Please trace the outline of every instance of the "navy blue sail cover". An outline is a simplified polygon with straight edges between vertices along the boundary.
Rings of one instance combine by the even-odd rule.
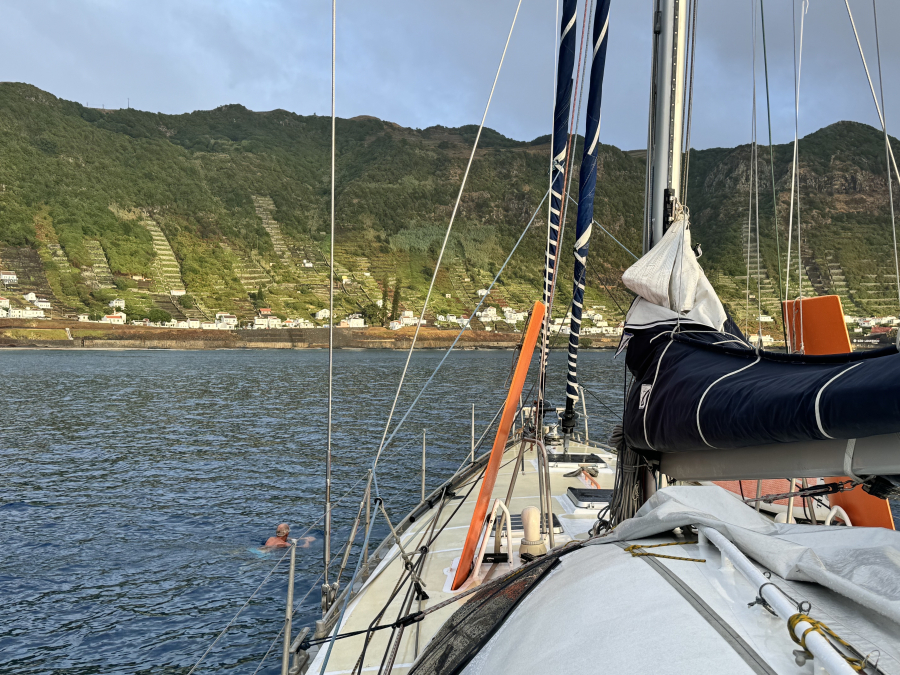
[[[760,351],[750,348],[731,321],[721,333],[696,324],[664,325],[642,330],[626,330],[633,335],[627,345],[626,363],[634,378],[627,395],[624,428],[627,444],[639,451],[670,453],[716,448],[724,449],[829,438],[846,439],[900,432],[900,354],[894,346],[878,350],[826,356],[806,356]]]

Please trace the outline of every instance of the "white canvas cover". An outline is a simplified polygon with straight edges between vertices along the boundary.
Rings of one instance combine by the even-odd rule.
[[[697,322],[720,331],[727,317],[725,310],[699,264],[691,246],[691,236],[688,216],[683,211],[669,228],[659,243],[623,273],[623,283],[639,297],[630,310],[626,319],[628,325],[636,327],[681,319]]]
[[[608,536],[594,540],[592,544],[631,541],[660,534],[685,525],[704,525],[717,530],[730,540],[746,555],[784,579],[816,583],[900,623],[900,532],[881,528],[818,526],[774,523],[718,486],[676,486],[662,489],[643,504],[634,517],[621,523]]]

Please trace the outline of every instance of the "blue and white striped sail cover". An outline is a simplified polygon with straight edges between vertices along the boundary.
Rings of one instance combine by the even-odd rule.
[[[603,78],[607,51],[610,0],[600,0],[594,18],[592,46],[593,52],[587,108],[586,130],[579,184],[579,195],[576,230],[573,298],[569,343],[566,396],[573,401],[578,399],[577,359],[582,318],[587,258],[592,226],[597,171]]]
[[[543,302],[548,305],[554,278],[560,226],[560,212],[563,204],[562,197],[565,190],[565,170],[572,96],[576,41],[576,0],[564,0],[560,31],[560,42],[557,72],[557,87],[554,111],[552,184],[550,206],[550,230],[546,254]]]

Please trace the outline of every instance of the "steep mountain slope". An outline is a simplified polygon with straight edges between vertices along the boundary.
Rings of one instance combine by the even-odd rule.
[[[171,117],[132,110],[100,111],[62,100],[25,84],[4,84],[0,88],[0,239],[6,247],[28,247],[42,252],[50,284],[63,304],[74,309],[95,308],[126,286],[133,286],[132,314],[146,310],[157,296],[184,288],[207,313],[221,309],[250,314],[248,295],[285,313],[303,316],[321,306],[327,294],[328,160],[330,120],[276,111],[258,114],[236,105]],[[399,276],[404,307],[420,308],[475,133],[475,128],[410,130],[371,118],[338,121],[338,141],[336,278],[340,281],[342,311],[358,310],[382,298],[384,285],[393,290]],[[445,273],[440,276],[432,313],[465,312],[473,308],[477,290],[486,286],[546,192],[549,138],[524,144],[485,129],[448,248]],[[612,147],[603,147],[596,215],[632,247],[637,248],[643,164]],[[539,295],[545,226],[540,215],[514,258],[494,303],[524,307]],[[613,242],[597,239],[597,270],[618,271],[628,260]],[[96,288],[97,249],[104,253],[119,290]],[[612,305],[605,292],[594,291],[589,302]],[[564,304],[572,290],[563,283],[560,293]],[[135,283],[130,276],[148,277],[151,283]],[[52,257],[49,246],[59,244],[60,256]],[[142,290],[149,302],[137,302]]]
[[[269,306],[282,315],[307,316],[325,305],[328,293],[329,118],[300,116],[281,110],[257,113],[235,104],[176,116],[129,110],[101,111],[62,100],[27,84],[0,83],[0,265],[22,270],[34,288],[52,292],[55,313],[98,312],[112,297],[125,297],[129,315],[140,317],[159,307],[174,315],[201,318],[226,309],[248,318],[256,307]],[[477,128],[408,129],[369,117],[338,121],[335,274],[340,315],[364,309],[374,317],[376,300],[389,300],[399,284],[402,309],[420,310]],[[842,122],[800,140],[800,240],[804,293],[839,292],[849,313],[885,314],[897,311],[882,134],[866,125]],[[756,315],[757,295],[778,324],[779,271],[786,257],[792,146],[774,148],[779,238],[776,242],[767,147],[759,150],[760,226],[758,285],[755,229],[748,239],[750,146],[691,152],[689,200],[695,238],[704,245],[703,266],[741,324]],[[485,129],[438,278],[430,315],[470,312],[548,189],[549,136],[522,143]],[[633,252],[641,250],[644,160],[610,146],[601,147],[595,218]],[[546,218],[543,210],[513,258],[490,304],[524,309],[539,296]],[[587,302],[618,318],[631,299],[617,279],[632,258],[597,228],[591,243]],[[567,254],[562,260],[558,308],[563,311],[571,296],[571,260]],[[797,292],[797,217],[793,223],[791,296]],[[573,207],[563,251],[571,251]]]

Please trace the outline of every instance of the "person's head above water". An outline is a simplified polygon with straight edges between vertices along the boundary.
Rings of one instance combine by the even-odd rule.
[[[276,528],[276,534],[274,537],[270,537],[264,544],[265,547],[285,547],[289,546],[287,539],[290,533],[290,526],[286,523],[281,523]]]

